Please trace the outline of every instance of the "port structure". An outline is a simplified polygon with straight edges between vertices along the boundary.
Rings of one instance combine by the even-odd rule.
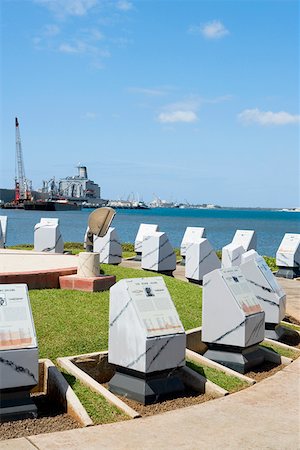
[[[17,117],[15,118],[16,138],[16,165],[15,188],[15,203],[21,203],[27,200],[31,200],[31,181],[26,179],[25,172],[20,134],[19,123]]]

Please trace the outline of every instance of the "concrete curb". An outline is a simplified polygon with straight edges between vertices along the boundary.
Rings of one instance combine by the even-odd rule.
[[[93,422],[73,390],[66,380],[50,359],[39,359],[39,382],[37,387],[31,392],[44,392],[48,394],[61,404],[64,410],[84,427],[93,425]]]

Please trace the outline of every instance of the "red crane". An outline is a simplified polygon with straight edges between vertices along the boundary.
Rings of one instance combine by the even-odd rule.
[[[15,188],[15,203],[21,203],[26,200],[31,200],[31,181],[26,179],[23,158],[20,133],[19,127],[19,123],[17,118],[15,118],[16,136],[16,165]]]

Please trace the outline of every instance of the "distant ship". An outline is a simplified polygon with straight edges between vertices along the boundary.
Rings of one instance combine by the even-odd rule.
[[[68,211],[81,210],[81,204],[79,203],[73,202],[63,199],[60,200],[45,200],[27,201],[23,202],[23,206],[25,210],[31,210],[52,211]]]
[[[288,212],[300,212],[300,207],[296,207],[294,208],[284,208],[279,211]]]
[[[142,201],[121,200],[110,200],[107,204],[107,206],[118,209],[149,209],[149,207]]]

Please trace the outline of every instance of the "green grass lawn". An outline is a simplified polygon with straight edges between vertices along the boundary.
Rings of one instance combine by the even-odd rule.
[[[276,345],[276,342],[273,343],[265,342],[263,344],[259,344],[262,346],[274,351],[280,355],[289,358],[293,359],[293,360],[299,357],[299,352],[296,350],[286,348]]]
[[[229,375],[221,371],[214,368],[207,367],[191,361],[192,360],[187,360],[187,366],[194,370],[214,383],[225,389],[229,392],[232,393],[245,388],[250,385],[248,383],[234,376]]]
[[[48,357],[54,361],[58,357],[106,350],[108,346],[109,291],[92,293],[76,291],[50,289],[30,290],[30,296],[36,331],[38,339],[40,358]],[[201,325],[201,307],[202,291],[199,287],[167,276],[163,276],[169,290],[185,329],[197,327]],[[153,272],[149,272],[108,265],[102,265],[102,272],[116,276],[118,281],[123,278],[149,277],[158,276]]]
[[[300,332],[300,326],[295,324],[289,323],[285,321],[280,324],[284,327]]]
[[[128,416],[106,400],[104,397],[92,391],[73,376],[63,371],[63,375],[75,393],[78,397],[88,413],[95,424],[101,424],[110,423],[118,421],[130,419]]]
[[[74,355],[107,350],[108,344],[109,292],[88,293],[84,292],[53,289],[45,289],[43,290],[30,290],[30,297],[36,331],[38,339],[39,353],[40,358],[50,358],[54,363],[57,357]],[[182,282],[171,277],[163,276],[185,328],[193,328],[201,324],[201,309],[202,291],[198,286]],[[63,373],[95,423],[106,423],[129,418],[109,403],[101,396],[94,393],[69,374]],[[147,277],[159,276],[153,272],[142,272],[136,269],[131,269],[108,265],[102,265],[102,273],[116,275],[117,281],[124,278]]]

